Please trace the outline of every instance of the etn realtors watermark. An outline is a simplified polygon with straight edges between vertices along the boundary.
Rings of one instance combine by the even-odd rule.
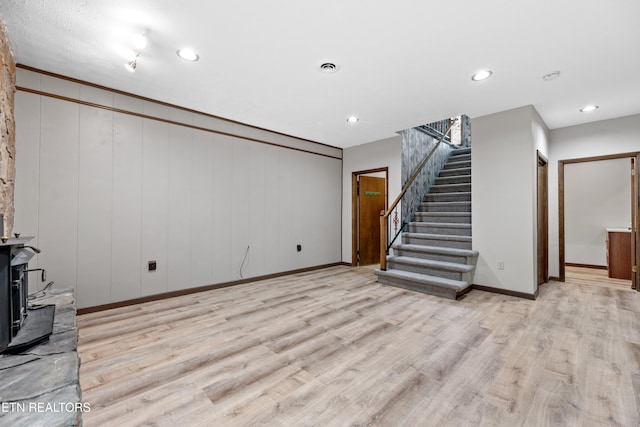
[[[20,412],[25,413],[65,413],[90,412],[91,408],[89,403],[84,402],[57,402],[53,403],[49,402],[0,402],[0,413]]]

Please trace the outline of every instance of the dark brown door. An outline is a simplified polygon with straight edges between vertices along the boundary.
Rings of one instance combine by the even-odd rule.
[[[386,186],[385,179],[360,175],[359,180],[358,205],[358,241],[359,265],[368,265],[380,263],[380,213],[385,210],[385,202],[386,198],[385,194]]]
[[[538,285],[548,282],[549,278],[548,267],[549,262],[548,249],[548,163],[546,158],[542,154],[538,152],[537,181],[537,242],[538,276],[537,281]]]

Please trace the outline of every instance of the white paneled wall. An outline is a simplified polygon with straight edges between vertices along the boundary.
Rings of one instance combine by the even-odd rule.
[[[59,287],[75,287],[79,307],[89,307],[167,292],[339,262],[341,258],[341,150],[300,140],[300,150],[316,150],[323,156],[187,127],[19,90],[16,95],[17,147],[16,214],[14,231],[36,236],[33,244],[43,250],[32,262],[31,267],[47,268],[48,276]],[[295,148],[296,139],[249,128],[143,100],[19,69],[18,86],[88,101],[93,103],[230,133],[235,129],[252,133],[248,136]],[[147,261],[157,260],[157,272],[147,272]],[[32,290],[44,286],[32,277]],[[302,252],[296,252],[296,244],[302,245]]]

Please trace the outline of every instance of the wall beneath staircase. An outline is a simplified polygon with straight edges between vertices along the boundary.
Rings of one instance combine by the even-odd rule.
[[[17,150],[16,215],[14,231],[36,236],[33,244],[43,250],[30,265],[47,269],[49,280],[55,280],[56,287],[74,287],[79,308],[94,306],[168,292],[340,262],[341,258],[341,192],[342,150],[215,118],[20,68],[17,85],[30,90],[18,90],[16,97]],[[157,260],[157,271],[147,272],[147,261]]]
[[[548,150],[548,131],[533,106],[524,107],[472,119],[472,219],[473,249],[480,251],[474,280],[475,284],[531,295],[537,292],[536,233],[536,150],[540,150],[546,157]]]

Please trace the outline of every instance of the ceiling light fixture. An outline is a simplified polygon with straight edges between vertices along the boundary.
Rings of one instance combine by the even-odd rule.
[[[177,51],[177,55],[182,59],[193,62],[198,61],[199,57],[199,56],[193,49],[189,48],[182,48]]]
[[[588,105],[579,110],[581,111],[579,112],[591,112],[596,110],[600,107],[596,105]]]
[[[140,50],[144,49],[147,45],[147,42],[146,33],[141,33],[143,34],[136,34],[132,36],[132,42],[135,49]]]
[[[133,72],[136,70],[137,66],[137,61],[139,54],[140,53],[136,54],[134,59],[124,64],[125,69],[129,71],[129,72]]]
[[[474,81],[480,81],[484,80],[488,78],[493,74],[492,71],[488,70],[482,70],[477,72],[470,78]]]
[[[354,124],[358,122],[359,120],[360,119],[356,116],[349,116],[346,121],[351,124]]]

